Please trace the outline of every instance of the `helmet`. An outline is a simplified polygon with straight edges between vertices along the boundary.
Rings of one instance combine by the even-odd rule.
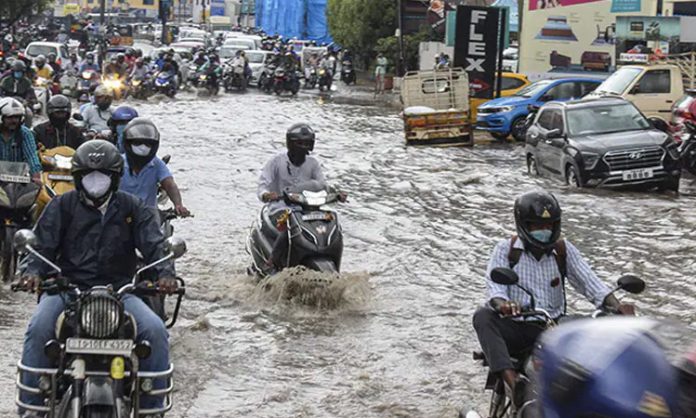
[[[104,96],[109,97],[113,99],[114,95],[113,91],[107,87],[103,85],[99,85],[95,90],[94,92],[94,96]]]
[[[132,120],[126,127],[123,134],[123,143],[130,166],[142,167],[150,162],[155,156],[159,148],[160,134],[156,126],[150,119],[140,117]]]
[[[52,63],[56,61],[57,56],[55,52],[50,52],[47,56],[48,62],[50,62]]]
[[[545,251],[549,251],[553,249],[561,234],[561,218],[562,212],[559,203],[553,195],[543,190],[537,190],[522,194],[516,200],[514,206],[514,211],[517,233],[519,237],[525,245],[527,249],[535,248]],[[551,225],[550,236],[542,237],[541,231],[532,230],[531,228],[540,225]]]
[[[100,85],[95,89],[94,94],[95,104],[98,106],[100,110],[104,111],[108,109],[111,105],[114,98],[114,94],[112,90],[107,87],[103,85]]]
[[[533,363],[541,365],[538,378],[538,389],[542,417],[549,418],[609,417],[636,418],[676,416],[678,400],[677,374],[658,339],[660,322],[648,319],[625,317],[613,317],[582,321],[571,321],[543,334]]]
[[[19,101],[11,97],[8,97],[0,99],[0,125],[2,125],[5,117],[20,116],[20,124],[22,123],[25,115],[25,109],[23,105]]]
[[[307,153],[313,151],[316,136],[314,131],[307,123],[298,123],[291,126],[286,133],[286,145],[289,150],[301,150]]]
[[[133,56],[135,53],[135,49],[131,47],[126,50],[125,55],[127,57]]]
[[[65,95],[54,95],[49,100],[46,107],[46,113],[52,125],[59,127],[64,126],[67,121],[69,120],[72,108],[70,100]],[[64,115],[59,114],[64,112]]]
[[[138,113],[137,110],[130,106],[122,105],[124,106],[120,106],[114,110],[111,117],[109,121],[110,125],[125,124],[138,117]]]
[[[137,48],[134,51],[135,56],[138,57],[142,57],[143,55],[143,51],[141,49]]]
[[[94,54],[90,52],[89,52],[85,55],[85,59],[88,61],[92,60],[93,62],[94,58]]]
[[[75,187],[79,192],[82,199],[87,198],[96,206],[101,206],[118,187],[123,170],[124,162],[116,146],[109,142],[104,140],[90,140],[79,146],[73,156],[71,172],[75,182]],[[84,189],[83,180],[86,176],[95,171],[98,171],[109,176],[110,180],[110,184],[106,193],[101,196],[92,196]]]
[[[117,61],[119,62],[123,62],[125,59],[125,54],[121,53],[118,53],[116,56]]]
[[[18,71],[25,72],[26,70],[26,65],[21,59],[17,59],[13,61],[12,66],[12,71],[16,72]]]
[[[45,56],[43,55],[39,55],[34,59],[34,63],[39,67],[43,67],[46,63],[47,61]]]

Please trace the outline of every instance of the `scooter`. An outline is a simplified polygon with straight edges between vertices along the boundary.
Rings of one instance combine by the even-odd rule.
[[[299,79],[295,73],[286,71],[283,67],[279,67],[275,70],[274,77],[273,86],[273,90],[276,95],[281,95],[285,91],[289,91],[292,95],[296,95],[300,89],[300,84]]]
[[[34,82],[34,89],[37,100],[38,107],[34,107],[34,113],[37,115],[41,114],[45,114],[46,107],[49,100],[52,94],[51,91],[53,84],[51,80],[40,77]]]
[[[135,417],[159,415],[171,409],[173,402],[173,365],[160,372],[144,372],[139,370],[139,362],[152,354],[149,341],[136,340],[137,328],[133,316],[124,311],[122,299],[128,295],[148,297],[161,295],[160,289],[150,282],[140,280],[141,274],[164,262],[181,257],[187,250],[183,240],[172,237],[165,242],[166,254],[163,258],[138,270],[131,282],[118,289],[107,286],[97,286],[82,291],[67,278],[61,277],[61,269],[36,250],[37,238],[31,230],[21,230],[13,237],[17,251],[31,254],[52,268],[58,274],[57,278],[47,279],[42,282],[40,291],[49,295],[64,295],[66,303],[65,314],[60,316],[56,325],[56,336],[45,345],[45,353],[53,364],[46,368],[29,367],[20,361],[17,366],[17,406],[48,418],[97,417]],[[184,281],[178,278],[177,299],[172,318],[164,324],[170,329],[176,322],[185,290]],[[140,397],[150,395],[164,400],[161,407],[141,410]],[[31,394],[44,397],[42,405],[30,405],[22,402],[21,394]],[[40,382],[36,387],[23,384],[31,374]],[[25,290],[13,284],[14,291]],[[155,386],[156,382],[164,383],[162,388]]]
[[[73,72],[66,72],[60,77],[59,82],[61,89],[61,94],[62,94],[68,97],[78,97],[78,79]]]
[[[39,186],[31,181],[28,164],[3,161],[0,164],[0,188],[4,197],[0,202],[0,221],[2,221],[2,241],[0,241],[0,273],[4,282],[12,281],[17,265],[17,255],[12,246],[14,234],[20,229],[31,225],[31,215],[39,190]]]
[[[318,80],[317,72],[315,66],[311,66],[308,77],[306,77],[304,87],[306,89],[313,89],[317,86]]]
[[[42,173],[42,182],[43,186],[40,191],[37,198],[33,218],[35,221],[39,218],[48,203],[54,198],[75,189],[73,177],[71,173],[72,164],[72,160],[75,150],[67,146],[60,146],[54,148],[41,150],[39,154],[40,160],[44,169]]]
[[[247,87],[248,82],[245,73],[245,68],[244,64],[234,63],[234,62],[227,65],[226,66],[223,73],[223,85],[226,92],[230,92],[233,88],[237,88],[239,92],[240,91],[245,91]]]
[[[169,72],[159,71],[153,78],[153,89],[155,93],[160,93],[165,95],[171,98],[175,97],[177,92],[174,83],[174,79],[175,75]]]
[[[249,272],[262,278],[274,273],[269,261],[276,238],[281,234],[286,234],[288,242],[288,250],[283,264],[285,268],[302,265],[316,271],[336,273],[340,271],[343,248],[343,240],[342,229],[338,221],[338,215],[336,211],[326,208],[325,205],[337,202],[341,194],[314,181],[298,185],[295,189],[283,191],[283,199],[290,208],[280,222],[287,231],[281,232],[272,221],[269,206],[264,206],[258,218],[251,227],[246,244],[246,249],[253,259]]]
[[[331,71],[330,71],[325,68],[320,68],[318,74],[319,79],[318,84],[320,91],[330,91],[333,79]]]
[[[341,75],[341,79],[346,85],[355,84],[356,82],[356,76],[353,67],[352,61],[346,60],[342,62]]]
[[[518,407],[513,403],[510,389],[499,375],[489,372],[484,389],[493,391],[489,407],[488,418],[527,418],[537,406],[537,396],[532,385],[526,385],[522,404]],[[547,330],[556,327],[558,323],[549,313],[536,307],[533,294],[519,284],[519,276],[510,268],[494,268],[490,275],[491,280],[497,284],[516,287],[529,295],[531,301],[530,306],[514,317],[524,320],[534,318],[539,322],[541,327]],[[534,375],[536,371],[531,350],[519,353],[511,353],[516,371],[532,382],[537,380]],[[625,275],[617,280],[617,286],[609,295],[621,290],[634,294],[641,294],[645,288],[645,282],[634,275]],[[608,307],[602,307],[592,313],[592,318],[598,318],[619,313]],[[460,418],[481,418],[479,414],[471,410],[464,410],[459,413]],[[482,361],[484,366],[488,365],[485,355],[481,352],[473,352],[473,359]]]
[[[80,78],[78,82],[78,101],[85,103],[89,102],[89,98],[90,94],[94,87],[98,85],[100,81],[99,74],[95,70],[89,69],[84,71],[80,74]]]
[[[696,124],[688,120],[684,121],[684,128],[687,134],[686,138],[682,142],[679,146],[678,150],[683,169],[687,170],[691,174],[696,176]]]

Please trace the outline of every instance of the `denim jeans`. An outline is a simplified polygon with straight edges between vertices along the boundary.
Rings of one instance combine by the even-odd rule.
[[[55,338],[55,327],[58,317],[65,307],[64,298],[59,295],[43,295],[31,319],[25,335],[22,362],[26,366],[37,368],[50,368],[57,367],[44,355],[44,345],[50,340]],[[140,371],[166,371],[169,367],[169,351],[168,332],[162,320],[138,297],[131,295],[125,295],[122,299],[125,310],[134,316],[137,324],[137,341],[147,340],[151,346],[151,354],[148,358],[140,360]],[[141,398],[141,408],[153,408],[160,407],[163,401],[162,397],[145,396]],[[42,397],[22,392],[21,399],[25,404],[42,405]],[[38,379],[36,375],[24,373],[22,383],[31,387],[38,387]],[[154,388],[163,388],[165,384],[162,378],[155,382]]]

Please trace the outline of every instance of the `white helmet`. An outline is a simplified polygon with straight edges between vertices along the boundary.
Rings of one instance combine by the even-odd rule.
[[[0,99],[0,117],[3,119],[0,119],[0,124],[2,124],[2,120],[6,117],[16,116],[25,117],[25,109],[23,105],[17,100],[13,98],[6,98]]]

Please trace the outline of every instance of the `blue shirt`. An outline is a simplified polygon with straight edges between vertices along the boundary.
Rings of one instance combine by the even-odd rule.
[[[167,166],[161,159],[155,157],[137,174],[131,171],[125,154],[123,154],[124,164],[124,172],[121,179],[120,186],[120,190],[130,193],[138,197],[149,207],[157,208],[157,198],[158,184],[165,179],[173,176]]]
[[[0,161],[19,162],[25,162],[29,165],[30,173],[33,174],[42,171],[42,167],[38,157],[36,142],[32,131],[23,125],[21,125],[19,130],[15,131],[10,138],[5,138],[0,132]]]

